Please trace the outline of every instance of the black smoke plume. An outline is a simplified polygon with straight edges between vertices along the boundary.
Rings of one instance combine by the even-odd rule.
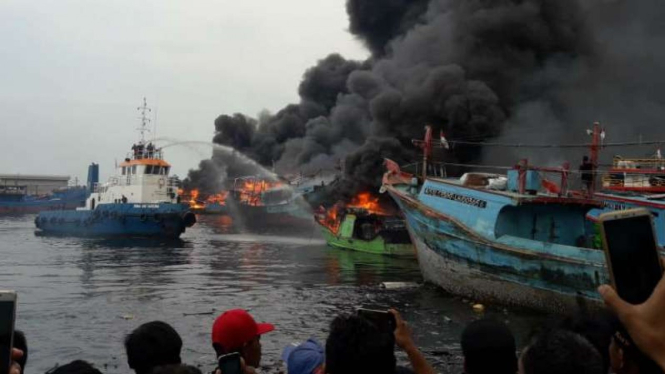
[[[272,166],[284,173],[330,168],[344,160],[344,177],[336,192],[346,195],[378,187],[383,170],[381,164],[385,156],[401,162],[417,161],[419,155],[410,142],[414,138],[422,138],[425,123],[444,131],[448,139],[481,141],[495,139],[525,143],[587,142],[584,130],[596,119],[607,125],[608,136],[615,141],[650,134],[656,136],[664,133],[660,122],[665,116],[665,30],[665,8],[656,0],[347,0],[351,32],[368,47],[371,55],[365,62],[349,61],[336,54],[326,57],[305,73],[299,88],[300,103],[289,105],[275,114],[255,120],[243,115],[221,116],[215,121],[215,142],[233,147],[262,164]],[[447,161],[509,164],[528,156],[541,163],[555,163],[578,154],[534,152],[464,146],[457,146],[445,154]],[[242,166],[226,164],[227,174],[243,173]],[[219,164],[225,158],[215,155],[210,162]],[[198,177],[208,173],[202,169],[189,176]]]

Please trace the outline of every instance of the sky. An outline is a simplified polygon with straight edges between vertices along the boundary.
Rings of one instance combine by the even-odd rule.
[[[103,180],[111,175],[116,161],[120,162],[138,139],[139,114],[137,110],[145,96],[156,120],[156,139],[211,142],[214,130],[213,121],[220,114],[244,113],[257,114],[264,109],[275,112],[286,104],[298,101],[298,85],[305,70],[333,51],[352,59],[364,59],[370,54],[349,32],[344,0],[291,0],[279,2],[272,0],[170,0],[2,0],[0,7],[0,173],[67,175],[85,180],[88,163],[99,163]],[[201,160],[211,155],[210,146],[190,145],[168,147],[165,157],[173,166],[173,172],[182,177]]]

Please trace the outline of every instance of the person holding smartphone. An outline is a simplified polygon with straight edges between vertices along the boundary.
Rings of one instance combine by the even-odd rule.
[[[352,315],[340,315],[333,320],[330,326],[330,332],[326,342],[325,358],[325,369],[327,374],[355,374],[378,373],[406,373],[411,371],[396,365],[396,359],[394,350],[396,345],[407,353],[413,369],[416,374],[435,374],[434,370],[426,360],[413,341],[410,328],[406,322],[396,310],[392,310],[380,312],[392,316],[392,321],[385,323],[376,323],[383,318],[376,316],[370,318],[371,313],[365,312]]]
[[[247,311],[240,309],[233,309],[225,312],[218,317],[213,324],[212,333],[212,344],[219,361],[236,360],[242,363],[245,372],[253,372],[253,368],[259,367],[262,354],[262,347],[260,341],[261,335],[273,331],[275,327],[271,324],[267,323],[256,323],[254,319]],[[237,357],[231,355],[237,353]]]

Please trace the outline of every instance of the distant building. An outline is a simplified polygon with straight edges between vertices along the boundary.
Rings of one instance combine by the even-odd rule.
[[[5,174],[0,174],[0,186],[25,186],[29,195],[39,195],[51,193],[53,191],[62,188],[67,187],[69,183],[70,177],[68,176],[40,175]]]

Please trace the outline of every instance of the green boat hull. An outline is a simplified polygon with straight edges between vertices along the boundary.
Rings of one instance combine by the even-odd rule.
[[[355,217],[350,215],[345,218],[336,234],[326,227],[321,224],[321,231],[328,245],[339,248],[380,255],[396,256],[403,257],[416,257],[414,246],[410,243],[388,243],[383,236],[379,235],[370,240],[366,240],[359,238],[353,236],[353,226],[355,222]]]

